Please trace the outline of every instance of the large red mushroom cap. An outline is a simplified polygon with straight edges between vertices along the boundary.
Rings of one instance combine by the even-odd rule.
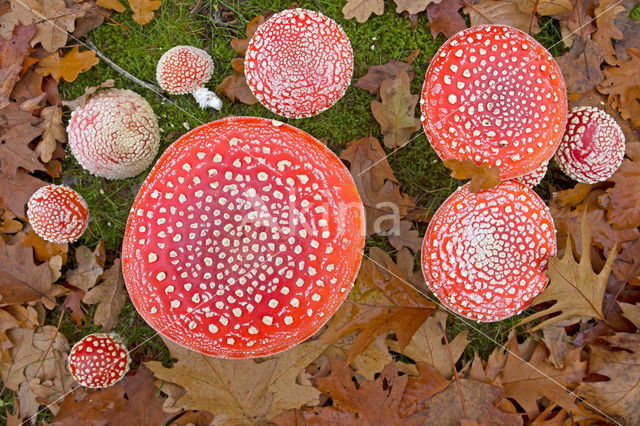
[[[362,203],[349,172],[331,151],[307,133],[278,121],[249,117],[231,117],[207,124],[188,132],[166,150],[143,183],[131,209],[123,242],[123,274],[131,299],[141,316],[157,331],[179,344],[204,354],[227,358],[244,358],[266,356],[286,349],[310,337],[330,318],[344,300],[355,278],[360,264],[365,233]]]
[[[568,115],[564,136],[556,154],[556,162],[566,175],[579,182],[591,184],[608,180],[617,170],[623,161],[625,150],[625,136],[614,118],[602,110],[594,107],[579,107],[571,110]]]
[[[123,378],[129,370],[130,359],[128,350],[116,335],[110,334],[99,333],[86,336],[76,343],[70,351],[68,361],[68,368],[74,379],[82,386],[92,388],[98,388],[109,387]]]
[[[171,94],[193,94],[201,108],[211,107],[217,110],[221,110],[222,102],[217,95],[204,87],[211,77],[214,66],[211,56],[204,50],[191,46],[175,46],[162,55],[157,65],[156,72],[156,79],[161,88]]]
[[[538,185],[546,175],[548,168],[548,162],[546,162],[532,172],[522,176],[518,177],[516,180],[526,185],[531,188],[532,188]]]
[[[79,193],[70,188],[60,185],[48,185],[42,187],[32,194],[27,205],[27,216],[32,227],[36,234],[47,241],[60,244],[73,242],[82,236],[86,229],[89,221],[89,211],[85,200]]]
[[[302,9],[289,9],[274,15],[257,29],[250,41],[245,56],[245,73],[248,85],[255,97],[267,108],[277,114],[291,118],[309,117],[320,113],[332,106],[343,96],[350,83],[353,70],[353,51],[347,35],[335,21],[318,12]]]
[[[540,43],[524,32],[504,25],[483,25],[461,31],[445,42],[435,55],[427,71],[421,98],[422,123],[431,144],[442,159],[472,160],[479,164],[484,163],[499,167],[501,179],[514,178],[531,172],[549,160],[555,153],[563,133],[567,111],[567,101],[562,73],[553,58]]]
[[[547,270],[548,258],[556,254],[556,241],[554,223],[548,208],[537,194],[523,184],[512,180],[504,182],[494,188],[476,193],[470,193],[467,184],[461,187],[445,201],[432,218],[424,238],[422,249],[422,265],[423,273],[429,287],[444,305],[458,314],[474,320],[489,322],[506,319],[520,312],[543,290],[548,282]]]
[[[94,175],[110,179],[122,179],[137,175],[145,170],[152,162],[158,151],[160,138],[158,122],[152,108],[143,97],[129,90],[109,89],[92,96],[84,106],[73,111],[67,129],[70,149],[80,165]]]

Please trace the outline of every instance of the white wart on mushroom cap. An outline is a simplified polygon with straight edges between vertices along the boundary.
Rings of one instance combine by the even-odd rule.
[[[79,193],[68,187],[61,185],[47,185],[34,192],[27,203],[27,215],[30,224],[37,235],[47,241],[60,244],[73,242],[82,236],[88,226],[89,218],[89,211],[85,200]]]
[[[204,354],[229,358],[245,358],[269,355],[286,349],[308,338],[322,326],[344,301],[358,271],[364,239],[363,207],[350,173],[334,154],[313,137],[291,126],[262,118],[236,117],[216,121],[190,131],[169,147],[156,164],[142,186],[129,215],[123,246],[123,273],[130,296],[139,313],[157,331],[179,344]]]
[[[210,80],[213,70],[213,61],[210,55],[204,50],[190,46],[175,46],[162,55],[157,65],[156,72],[156,78],[161,88],[171,94],[185,94],[194,92],[197,89],[204,86]]]
[[[526,185],[531,188],[532,188],[538,185],[546,175],[548,168],[548,162],[546,162],[532,172],[522,176],[518,177],[516,180]]]
[[[520,312],[543,290],[548,282],[547,270],[548,259],[556,254],[556,241],[554,223],[548,208],[540,197],[524,184],[511,180],[502,183],[494,188],[476,193],[470,193],[467,184],[461,187],[448,198],[436,212],[430,223],[424,238],[422,249],[422,267],[424,276],[429,287],[444,305],[458,314],[474,320],[489,322],[506,319]]]
[[[97,333],[86,336],[75,344],[70,351],[68,361],[68,368],[74,379],[82,386],[92,388],[98,388],[109,387],[123,378],[129,370],[130,359],[128,350],[118,337],[112,334]]]
[[[255,97],[267,108],[277,114],[290,118],[298,118],[309,117],[320,113],[332,106],[344,95],[350,83],[353,71],[353,51],[347,35],[335,21],[318,12],[302,9],[290,9],[276,14],[259,26],[250,41],[245,56],[245,73],[248,85]]]
[[[158,122],[152,108],[145,99],[131,90],[109,89],[92,96],[86,104],[73,111],[67,128],[69,148],[80,165],[94,175],[110,179],[121,179],[135,176],[144,171],[152,162],[158,152],[160,139]]]
[[[608,114],[602,110],[594,107],[581,107],[572,109],[569,113],[564,136],[556,154],[556,161],[565,174],[578,182],[592,184],[604,181],[611,177],[617,170],[623,161],[625,150],[625,136],[617,122]]]
[[[567,103],[563,76],[554,59],[544,47],[529,35],[517,29],[502,25],[484,25],[463,30],[447,40],[434,56],[427,71],[421,97],[422,124],[431,144],[442,159],[472,160],[479,164],[484,163],[499,167],[501,179],[509,179],[530,173],[552,157],[560,143],[566,119]]]

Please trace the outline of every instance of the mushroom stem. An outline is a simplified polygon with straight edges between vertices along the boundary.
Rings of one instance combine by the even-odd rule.
[[[202,87],[196,89],[192,94],[196,100],[199,106],[203,109],[210,107],[218,111],[222,108],[222,102],[220,98],[213,92],[206,88]]]

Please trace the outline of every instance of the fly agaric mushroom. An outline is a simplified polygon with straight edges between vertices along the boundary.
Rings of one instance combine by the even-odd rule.
[[[89,211],[85,200],[79,193],[70,188],[60,185],[47,185],[34,192],[27,203],[27,217],[35,233],[46,241],[60,244],[73,242],[82,236],[87,227],[89,219]]]
[[[68,361],[68,368],[74,379],[82,386],[92,388],[102,388],[111,386],[123,378],[129,370],[130,359],[128,350],[116,335],[110,334],[99,333],[86,336],[76,343],[70,351]]]
[[[573,109],[569,112],[565,132],[556,155],[556,162],[565,174],[578,182],[592,184],[604,181],[611,177],[617,170],[623,161],[625,150],[625,137],[619,125],[609,114],[595,107],[579,107]]]
[[[110,89],[101,92],[94,96],[83,106],[73,111],[67,129],[70,149],[81,166],[94,175],[110,179],[121,179],[134,176],[145,170],[151,163],[158,152],[160,139],[158,122],[152,108],[143,97],[129,90]]]
[[[320,113],[332,106],[343,96],[350,83],[353,71],[353,51],[347,35],[335,21],[318,12],[302,9],[291,9],[276,14],[259,26],[249,42],[244,61],[246,79],[249,87],[256,98],[267,108],[277,114],[290,118],[300,118],[309,117]]]
[[[170,49],[162,55],[157,65],[156,78],[161,88],[171,94],[192,94],[201,108],[210,107],[220,111],[223,103],[216,94],[204,87],[211,77],[214,66],[211,56],[205,50],[190,46],[177,46]]]
[[[423,273],[429,287],[444,305],[456,313],[474,320],[489,322],[502,320],[520,312],[544,289],[548,281],[546,272],[548,259],[556,253],[555,227],[548,208],[539,196],[524,184],[511,180],[502,183],[494,188],[471,194],[466,184],[453,193],[436,212],[431,220],[422,245],[422,265]]]
[[[532,172],[522,176],[518,177],[516,180],[526,185],[531,188],[537,186],[542,180],[546,174],[548,169],[548,162],[546,162]]]
[[[500,177],[505,180],[528,174],[549,160],[556,151],[564,129],[567,111],[567,103],[563,76],[552,56],[534,39],[522,31],[503,25],[482,25],[461,31],[445,42],[435,55],[427,71],[421,97],[422,124],[431,144],[441,159],[472,160],[479,164],[486,163],[500,168]]]
[[[324,145],[308,134],[292,126],[268,119],[249,117],[230,117],[201,126],[185,134],[166,150],[143,183],[130,212],[123,244],[123,276],[132,301],[140,314],[155,330],[177,343],[200,353],[226,358],[245,358],[265,356],[282,351],[307,339],[326,323],[344,301],[358,271],[365,235],[363,206],[352,178],[340,160]]]

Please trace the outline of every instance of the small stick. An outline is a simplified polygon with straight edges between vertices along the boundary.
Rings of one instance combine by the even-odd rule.
[[[131,81],[153,92],[160,97],[165,100],[167,100],[166,96],[163,95],[160,88],[154,84],[148,83],[136,77],[125,70],[119,66],[108,57],[103,52],[99,50],[91,40],[87,38],[85,41],[86,46],[93,50],[99,58],[100,58],[115,71],[122,76]]]

